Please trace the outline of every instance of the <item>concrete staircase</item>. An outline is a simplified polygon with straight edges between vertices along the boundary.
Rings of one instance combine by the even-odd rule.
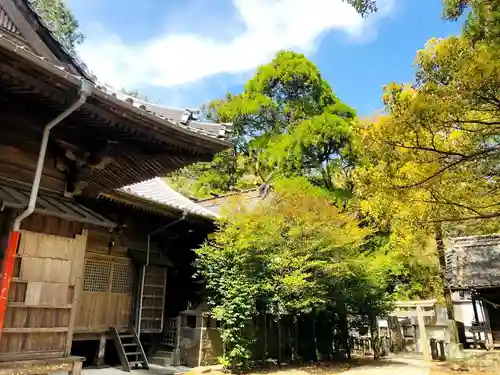
[[[149,358],[149,363],[150,363],[161,366],[168,367],[174,366],[176,365],[175,360],[175,351],[158,350],[154,355],[153,357]]]

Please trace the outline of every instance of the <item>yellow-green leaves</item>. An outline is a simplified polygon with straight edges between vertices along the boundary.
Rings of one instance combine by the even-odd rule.
[[[223,336],[232,358],[240,359],[247,355],[252,336],[244,327],[258,311],[271,313],[278,317],[286,313],[303,314],[340,308],[335,304],[340,300],[346,301],[342,308],[354,314],[364,313],[369,310],[382,314],[390,298],[386,292],[388,268],[380,262],[372,263],[376,258],[370,255],[370,251],[362,252],[363,247],[372,233],[372,229],[359,223],[352,212],[343,212],[334,205],[329,191],[311,185],[306,178],[278,179],[274,185],[274,190],[269,200],[253,209],[233,213],[223,222],[214,239],[198,250],[197,266],[207,285],[216,316],[225,323]],[[237,311],[237,318],[233,315]]]
[[[387,114],[370,123],[364,123],[356,127],[357,137],[365,153],[365,163],[358,166],[354,174],[361,210],[383,223],[399,220],[413,223],[418,228],[432,227],[437,222],[448,223],[447,229],[451,233],[463,233],[463,226],[458,230],[457,223],[467,221],[470,231],[478,230],[475,222],[500,217],[500,194],[497,186],[500,157],[500,55],[497,48],[485,43],[471,44],[463,38],[452,37],[447,39],[433,39],[416,55],[417,85],[410,87],[405,85],[393,84],[387,86],[384,96]],[[487,224],[490,229],[496,225]]]

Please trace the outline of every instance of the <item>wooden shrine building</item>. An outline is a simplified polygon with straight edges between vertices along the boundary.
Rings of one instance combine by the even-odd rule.
[[[446,252],[446,277],[447,287],[454,292],[470,293],[472,300],[474,315],[474,320],[472,327],[475,342],[477,336],[488,349],[500,347],[500,235],[493,235],[452,238]]]
[[[178,328],[165,325],[171,317],[177,317],[189,304],[196,303],[200,286],[193,277],[194,248],[198,247],[214,229],[214,222],[219,216],[191,201],[173,190],[160,177],[100,195],[98,200],[89,200],[86,206],[103,213],[118,225],[111,235],[102,229],[89,232],[85,256],[84,283],[80,305],[77,312],[74,334],[74,354],[85,355],[94,364],[102,364],[104,360],[105,341],[117,338],[112,336],[115,329],[118,336],[130,335],[130,326],[134,326],[145,352],[151,356],[162,346],[169,331]],[[93,362],[93,352],[78,352],[78,350],[95,350],[98,341],[100,348]],[[81,341],[95,343],[82,349]],[[124,358],[120,358],[123,368],[128,368]]]
[[[141,214],[117,212],[110,216],[111,197],[122,197],[128,194],[118,189],[159,176],[197,161],[210,160],[214,154],[231,146],[225,138],[226,125],[198,123],[192,111],[184,111],[180,118],[170,118],[168,112],[124,96],[97,84],[86,68],[60,45],[26,0],[0,0],[0,239],[2,243],[2,273],[0,293],[0,374],[11,363],[36,368],[22,373],[48,373],[25,360],[46,360],[59,370],[78,370],[78,364],[55,361],[70,356],[74,338],[83,339],[85,335],[99,335],[108,327],[124,327],[133,321],[136,292],[136,270],[133,249],[143,253],[153,224],[166,225],[173,219],[156,214],[156,223],[150,218],[129,223],[130,219],[139,218]],[[160,274],[150,276],[151,285],[160,285],[166,278]],[[141,240],[135,247],[120,238],[121,233],[132,240],[136,237]],[[105,309],[105,316],[96,315],[97,309]]]

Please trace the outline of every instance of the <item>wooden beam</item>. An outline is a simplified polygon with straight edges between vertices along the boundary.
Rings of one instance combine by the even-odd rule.
[[[145,117],[141,117],[133,112],[139,108],[131,108],[128,112],[121,108],[117,109],[109,102],[95,96],[89,98],[79,112],[86,115],[99,115],[101,120],[107,120],[109,126],[116,128],[126,129],[129,134],[136,134],[141,136],[141,138],[147,142],[159,142],[176,146],[195,153],[204,154],[210,154],[214,153],[213,144],[217,139],[212,140],[197,137],[195,132],[193,132],[177,131],[165,123],[168,121],[158,118],[158,122],[154,121]],[[34,78],[29,71],[23,72],[16,67],[0,63],[0,68],[5,71],[13,77],[20,77],[20,79],[34,88],[37,88],[36,93],[45,99],[53,101],[64,94],[59,90],[54,90],[54,85],[50,83],[45,83],[38,78]],[[218,149],[223,150],[225,146],[217,145]],[[59,105],[64,105],[62,101],[59,99]],[[161,124],[162,120],[165,124]]]
[[[100,335],[98,348],[97,348],[95,357],[93,363],[94,366],[101,366],[105,364],[105,353],[107,338],[106,333],[105,335],[104,333]]]
[[[3,333],[53,333],[68,332],[69,328],[70,327],[52,327],[48,328],[46,327],[42,328],[38,327],[24,327],[20,328],[3,328]]]

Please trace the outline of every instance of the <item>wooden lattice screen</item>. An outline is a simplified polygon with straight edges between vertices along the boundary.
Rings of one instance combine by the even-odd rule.
[[[166,283],[167,275],[167,268],[165,267],[147,266],[146,270],[143,297],[142,301],[141,322],[141,332],[160,333],[163,329],[163,322],[165,302]]]
[[[121,263],[92,259],[85,259],[83,292],[90,292],[120,294],[132,294],[134,283],[134,269],[132,264],[128,263]]]

